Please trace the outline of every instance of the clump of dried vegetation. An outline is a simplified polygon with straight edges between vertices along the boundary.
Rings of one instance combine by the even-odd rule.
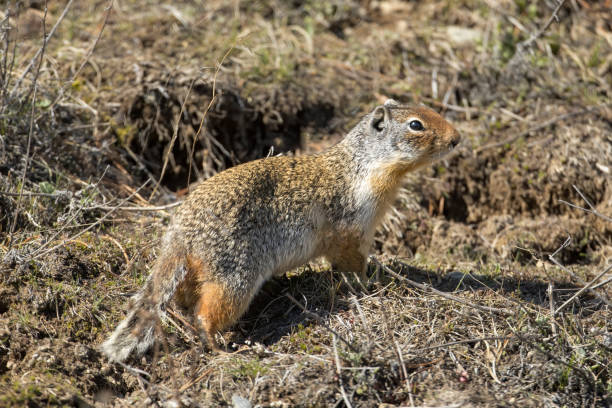
[[[612,26],[610,1],[449,0],[403,1],[183,1],[161,3],[145,1],[46,2],[9,0],[0,15],[0,406],[80,405],[289,406],[606,406],[612,404],[612,337],[610,299],[612,248]],[[205,352],[182,312],[173,309],[160,327],[163,340],[153,352],[124,366],[107,363],[96,347],[121,318],[127,298],[144,282],[172,203],[188,192],[190,184],[225,168],[270,153],[300,154],[318,151],[338,140],[361,114],[388,97],[435,107],[456,125],[465,138],[457,154],[410,177],[394,211],[378,234],[370,267],[371,285],[366,292],[321,264],[309,265],[265,286],[245,317],[223,337],[232,353],[217,355]],[[135,211],[157,205],[157,211]]]

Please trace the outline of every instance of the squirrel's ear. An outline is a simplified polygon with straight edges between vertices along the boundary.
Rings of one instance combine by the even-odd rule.
[[[392,99],[387,99],[384,104],[384,106],[392,107],[395,106],[399,106],[400,104],[396,101]]]
[[[371,114],[370,123],[370,128],[375,132],[379,133],[384,131],[387,127],[388,123],[390,120],[390,114],[389,110],[385,104],[377,107]]]

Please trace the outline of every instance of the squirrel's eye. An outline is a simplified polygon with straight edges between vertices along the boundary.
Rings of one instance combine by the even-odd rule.
[[[424,128],[423,124],[420,121],[416,120],[412,120],[409,124],[410,129],[414,131],[422,131]]]

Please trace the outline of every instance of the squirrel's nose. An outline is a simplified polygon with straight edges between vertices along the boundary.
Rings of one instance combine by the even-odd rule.
[[[454,148],[460,143],[461,138],[458,132],[456,131],[455,131],[451,138],[450,143],[453,149]]]

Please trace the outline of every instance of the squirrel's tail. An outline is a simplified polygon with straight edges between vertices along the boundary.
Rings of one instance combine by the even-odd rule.
[[[148,350],[154,342],[156,325],[164,314],[166,306],[174,294],[178,286],[184,279],[187,271],[184,256],[179,254],[175,251],[164,251],[156,263],[142,290],[131,299],[131,304],[127,316],[116,328],[112,334],[101,346],[101,350],[111,361],[122,362],[135,350],[137,354],[141,354]]]

